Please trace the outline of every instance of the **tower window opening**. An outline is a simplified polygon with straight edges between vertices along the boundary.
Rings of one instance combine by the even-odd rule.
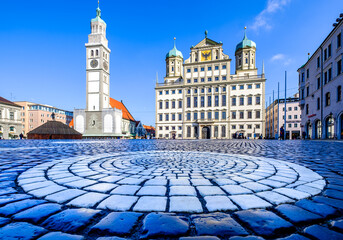
[[[96,56],[100,55],[99,54],[99,51],[97,49],[96,51]]]
[[[246,59],[245,63],[246,61],[246,65],[248,63],[248,59],[246,57],[245,61]]]
[[[91,55],[93,58],[94,54],[94,51],[92,49],[91,51]]]

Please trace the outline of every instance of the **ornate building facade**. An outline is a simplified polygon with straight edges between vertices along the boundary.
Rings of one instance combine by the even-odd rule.
[[[110,62],[110,50],[108,47],[108,41],[106,38],[106,29],[107,25],[101,17],[101,11],[99,6],[96,11],[96,17],[91,20],[91,32],[88,36],[88,43],[85,44],[86,48],[86,109],[74,109],[74,122],[75,130],[83,134],[83,137],[116,137],[123,136],[122,129],[122,122],[123,114],[120,109],[112,108],[110,104],[110,74],[109,70]]]
[[[235,55],[236,65],[235,74],[230,74],[231,60],[223,50],[223,43],[214,41],[208,38],[206,30],[204,39],[195,46],[191,47],[190,57],[184,61],[182,53],[178,51],[174,42],[174,47],[166,56],[166,75],[163,83],[156,83],[156,138],[187,139],[210,139],[247,138],[257,138],[264,133],[265,123],[265,110],[263,106],[265,95],[265,77],[264,72],[258,76],[256,65],[256,44],[247,38],[245,33],[243,40],[236,47]]]

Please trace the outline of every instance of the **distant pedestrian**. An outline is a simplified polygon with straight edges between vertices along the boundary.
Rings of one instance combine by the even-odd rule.
[[[19,136],[21,140],[22,138],[23,140],[23,134],[21,132]]]
[[[306,132],[302,132],[302,138],[305,139],[306,137]]]
[[[283,140],[284,138],[284,129],[283,125],[280,129],[280,139]]]

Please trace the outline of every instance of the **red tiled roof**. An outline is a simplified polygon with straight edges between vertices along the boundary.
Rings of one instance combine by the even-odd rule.
[[[152,126],[143,125],[143,127],[147,130],[154,130],[155,132],[155,128]]]
[[[2,97],[0,97],[0,103],[1,103],[14,106],[20,107],[22,107],[18,105]]]
[[[69,127],[72,127],[73,129],[74,125],[74,124],[73,117],[69,124]]]
[[[113,109],[114,108],[122,110],[123,119],[126,119],[131,121],[135,121],[133,117],[123,103],[116,100],[112,98],[110,98],[110,105]]]

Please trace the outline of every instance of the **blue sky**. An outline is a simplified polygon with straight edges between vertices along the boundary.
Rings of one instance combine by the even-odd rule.
[[[111,52],[111,97],[124,102],[136,120],[142,120],[144,124],[155,125],[155,93],[156,71],[161,83],[165,74],[165,55],[173,46],[173,37],[177,37],[176,44],[186,59],[189,55],[190,49],[204,38],[204,31],[208,30],[208,37],[216,41],[222,41],[224,50],[232,60],[231,73],[234,73],[234,52],[236,44],[243,39],[244,26],[247,26],[247,37],[257,43],[257,66],[261,72],[262,59],[265,63],[266,82],[266,99],[268,103],[274,89],[277,98],[277,82],[280,81],[280,90],[284,90],[284,71],[288,72],[287,96],[297,92],[298,76],[296,71],[307,59],[307,53],[313,53],[332,29],[332,24],[343,9],[342,0],[251,0],[239,1],[220,0],[212,2],[175,0],[157,1],[122,1],[100,0],[100,7],[102,11],[102,17],[107,23],[107,36]],[[85,45],[90,29],[90,21],[96,14],[97,0],[40,0],[34,1],[12,0],[1,1],[2,15],[0,34],[1,55],[0,96],[13,101],[25,100],[49,105],[68,110],[85,107],[86,89],[85,76]]]

